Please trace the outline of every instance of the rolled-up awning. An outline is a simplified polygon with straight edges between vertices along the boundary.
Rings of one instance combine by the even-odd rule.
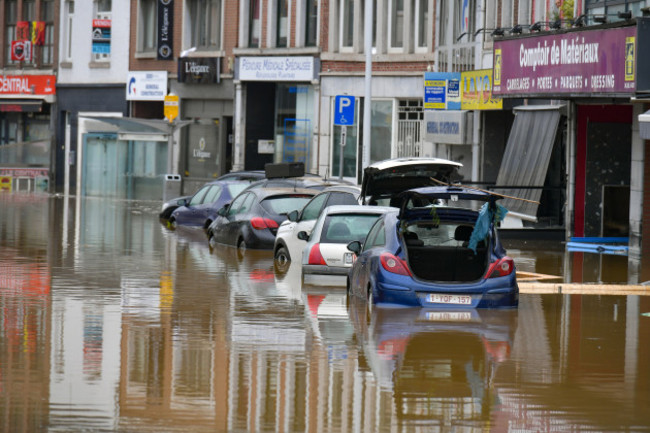
[[[511,130],[503,157],[496,184],[504,186],[519,186],[524,188],[499,189],[495,192],[520,198],[528,201],[504,199],[502,204],[512,212],[520,214],[521,219],[535,221],[538,205],[533,201],[539,201],[542,193],[542,188],[525,188],[527,187],[543,187],[558,128],[562,105],[548,105],[538,106],[533,105],[513,108],[516,117]]]

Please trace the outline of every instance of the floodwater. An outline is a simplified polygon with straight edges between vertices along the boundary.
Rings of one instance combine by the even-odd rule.
[[[189,431],[232,432],[477,432],[481,431],[542,432],[650,431],[650,296],[521,294],[519,309],[450,313],[412,309],[367,308],[347,301],[344,288],[323,280],[302,284],[300,270],[293,267],[284,275],[275,273],[270,253],[249,251],[241,258],[231,247],[210,250],[201,230],[169,230],[157,218],[159,204],[0,193],[0,432],[136,431],[163,432]],[[564,281],[627,282],[629,273],[624,257],[567,253],[561,243],[507,242],[519,270],[559,276]]]

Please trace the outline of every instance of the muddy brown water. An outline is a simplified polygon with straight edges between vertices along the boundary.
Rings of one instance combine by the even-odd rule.
[[[0,432],[78,431],[343,432],[517,431],[546,432],[650,431],[650,296],[522,294],[518,310],[447,311],[373,308],[348,300],[339,280],[301,279],[300,269],[292,266],[286,274],[276,273],[269,252],[246,251],[243,256],[227,246],[210,249],[201,230],[181,229],[171,231],[157,219],[160,204],[0,193]],[[520,270],[558,276],[559,280],[625,283],[630,277],[626,257],[567,253],[562,243],[509,241],[505,243]]]

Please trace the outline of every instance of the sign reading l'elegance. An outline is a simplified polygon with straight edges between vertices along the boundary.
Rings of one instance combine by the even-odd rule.
[[[271,57],[238,57],[236,73],[238,79],[244,81],[311,81],[316,78],[316,58],[307,56],[291,56],[289,57],[277,56]]]
[[[216,84],[220,82],[220,58],[214,57],[182,57],[178,59],[178,82],[196,84]]]

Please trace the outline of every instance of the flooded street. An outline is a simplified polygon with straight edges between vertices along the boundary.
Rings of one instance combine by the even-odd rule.
[[[342,281],[308,279],[303,285],[300,268],[292,266],[286,274],[275,273],[271,252],[247,251],[242,257],[231,247],[210,248],[201,229],[169,229],[158,220],[159,204],[0,193],[0,432],[80,431],[357,432],[511,431],[550,432],[650,431],[650,296],[521,294],[518,310],[435,311],[419,309],[366,308],[347,298]],[[627,283],[629,274],[626,256],[566,252],[563,243],[506,240],[505,245],[520,271],[558,276],[556,281]]]

